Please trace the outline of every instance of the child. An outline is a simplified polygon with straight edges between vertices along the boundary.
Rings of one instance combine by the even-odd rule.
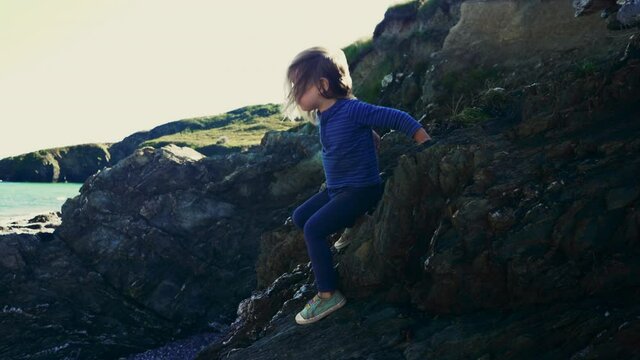
[[[359,100],[352,95],[352,83],[345,55],[341,50],[330,51],[322,47],[312,47],[297,55],[287,69],[287,101],[283,111],[290,117],[297,112],[309,119],[314,119],[319,126],[322,149],[322,158],[327,187],[307,200],[294,211],[292,217],[294,224],[302,230],[315,277],[318,292],[295,317],[297,324],[306,324],[318,321],[344,305],[347,300],[337,288],[337,274],[333,266],[332,255],[326,237],[345,227],[352,227],[357,219],[376,204],[382,195],[383,185],[380,177],[374,142],[376,134],[372,132],[372,127],[392,128],[400,131],[411,137],[420,144],[431,139],[419,122],[405,112],[391,108],[372,105]]]

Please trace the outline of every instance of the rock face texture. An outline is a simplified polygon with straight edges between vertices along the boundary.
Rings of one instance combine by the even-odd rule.
[[[357,88],[368,81],[384,83],[374,94],[377,102],[410,110],[436,140],[428,147],[416,147],[403,135],[391,131],[383,136],[379,156],[386,190],[376,210],[350,233],[351,245],[334,255],[341,290],[348,298],[346,306],[320,322],[300,327],[293,318],[316,291],[302,232],[290,222],[291,211],[319,189],[323,180],[316,129],[311,125],[266,134],[259,148],[242,153],[205,157],[192,150],[173,146],[139,149],[115,165],[88,178],[78,196],[63,205],[61,225],[53,233],[0,236],[0,302],[9,304],[0,315],[1,328],[22,330],[0,338],[0,354],[18,358],[76,357],[93,358],[124,356],[196,333],[219,331],[219,339],[198,354],[197,359],[442,359],[639,358],[640,345],[640,243],[640,139],[640,46],[636,29],[609,30],[596,15],[575,18],[571,3],[532,1],[443,1],[416,2],[390,9],[376,31],[373,46],[353,70]],[[474,12],[501,19],[494,24]],[[27,342],[17,339],[19,333],[27,333]]]
[[[101,358],[140,352],[194,332],[217,332],[233,320],[237,304],[256,287],[255,265],[262,229],[276,227],[286,219],[290,206],[313,192],[323,179],[316,129],[311,126],[303,126],[291,132],[273,132],[266,135],[260,150],[223,156],[205,157],[191,149],[167,146],[160,149],[142,148],[112,167],[91,176],[81,189],[81,195],[67,201],[62,208],[62,222],[53,233],[0,236],[2,304],[7,304],[1,318],[3,331],[19,328],[20,332],[4,337],[0,344],[0,353],[9,357],[28,354],[34,358],[79,355],[83,358]],[[46,328],[54,325],[68,329],[54,335]],[[31,334],[33,341],[17,341],[18,334]]]
[[[640,60],[616,69],[599,90],[585,96],[607,99],[589,115],[587,102],[558,104],[558,112],[545,117],[535,110],[529,119],[505,125],[500,118],[475,127],[455,130],[431,148],[402,158],[386,185],[385,195],[372,217],[355,230],[351,245],[334,259],[341,278],[339,287],[351,302],[337,313],[307,328],[295,324],[293,318],[315,291],[310,267],[301,265],[275,278],[274,266],[281,269],[307,260],[299,245],[303,240],[290,224],[265,235],[258,277],[273,282],[242,302],[226,344],[217,343],[201,353],[199,359],[273,359],[312,356],[329,359],[367,357],[385,359],[531,358],[625,358],[639,354],[640,308],[632,299],[639,295],[640,214],[637,207],[640,195],[637,175],[640,171],[639,110],[635,106],[640,88]],[[557,96],[546,92],[524,94],[520,101],[523,109]],[[584,93],[584,89],[560,87],[563,91]]]
[[[547,57],[561,54],[565,57],[570,56],[607,56],[609,52],[618,50],[616,42],[610,39],[610,33],[597,16],[587,16],[575,18],[570,16],[571,4],[567,1],[553,1],[540,6],[540,2],[528,1],[497,0],[488,2],[468,1],[460,4],[460,19],[451,29],[443,45],[442,56],[466,66],[468,62],[467,58],[459,59],[465,55],[475,58],[476,63],[499,62],[501,66],[517,65],[522,66],[528,62],[536,63]],[[588,31],[584,30],[593,27]]]
[[[2,306],[0,313],[0,353],[3,359],[29,358],[34,359],[71,358],[117,358],[119,354],[142,351],[146,348],[156,346],[158,339],[179,334],[168,320],[162,318],[116,291],[100,274],[84,264],[61,239],[46,233],[35,234],[0,235],[0,302]]]

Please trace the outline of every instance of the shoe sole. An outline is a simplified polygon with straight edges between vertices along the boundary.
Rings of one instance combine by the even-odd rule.
[[[349,242],[337,243],[339,242],[334,243],[334,247],[336,250],[340,250],[350,245],[350,240]]]
[[[299,313],[296,315],[295,319],[297,323],[302,325],[312,323],[322,319],[323,318],[329,315],[333,312],[337,310],[346,304],[346,298],[343,298],[341,301],[321,314],[317,315],[314,317],[308,319],[304,319]]]

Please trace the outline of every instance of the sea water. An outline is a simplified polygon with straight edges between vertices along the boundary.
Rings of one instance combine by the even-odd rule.
[[[7,224],[13,221],[26,218],[30,218],[36,215],[51,212],[60,211],[62,205],[67,199],[79,195],[79,190],[82,185],[81,183],[40,183],[18,182],[0,182],[0,225]]]

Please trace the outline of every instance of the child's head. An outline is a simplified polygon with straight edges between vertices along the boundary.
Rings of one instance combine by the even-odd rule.
[[[317,87],[321,95],[326,98],[338,98],[353,97],[352,84],[347,61],[344,52],[339,49],[332,50],[322,47],[313,47],[303,51],[296,56],[287,69],[285,86],[287,95],[284,110],[285,115],[291,119],[299,114],[308,119],[313,117],[313,111],[306,112],[301,109],[298,104],[305,91],[311,86]],[[324,87],[322,79],[326,79],[324,83],[329,86]]]

